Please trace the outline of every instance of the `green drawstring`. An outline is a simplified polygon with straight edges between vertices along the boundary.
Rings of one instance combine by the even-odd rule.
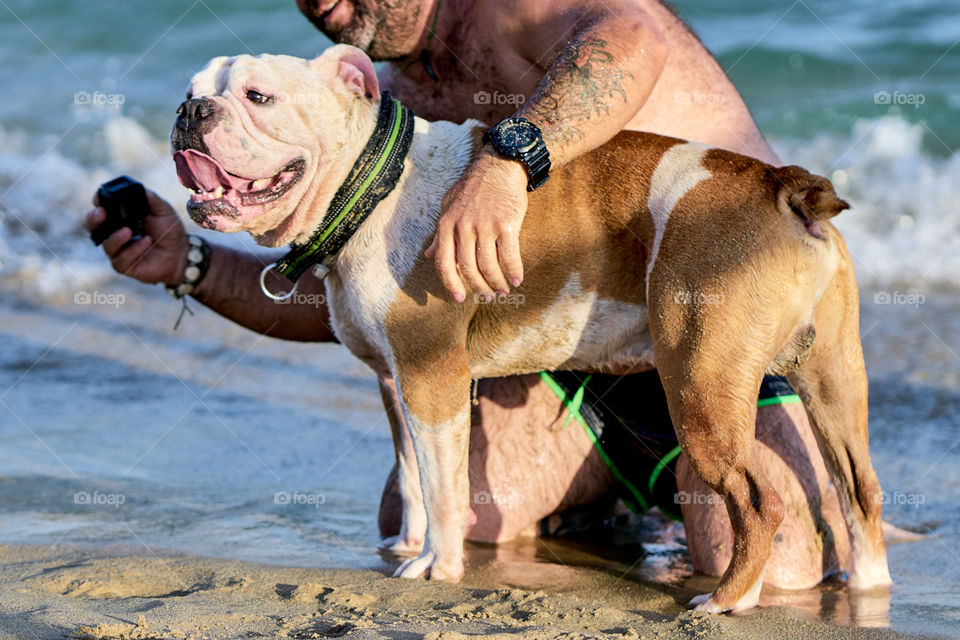
[[[564,429],[568,425],[569,421],[573,418],[575,414],[579,416],[585,392],[586,385],[592,377],[592,374],[588,374],[582,383],[567,406],[568,410],[568,415],[563,424]]]
[[[582,402],[586,383],[593,375],[588,375],[572,399],[568,399],[565,391],[552,377],[549,372],[540,372],[540,377],[567,408],[569,414],[564,427],[572,417],[582,426],[586,435],[591,441],[602,460],[616,480],[620,482],[628,491],[629,497],[624,495],[624,501],[633,512],[640,515],[648,511],[650,507],[639,489],[629,481],[603,449],[593,430],[579,412]]]
[[[667,467],[673,460],[681,454],[682,450],[679,444],[677,446],[661,458],[651,473],[648,484],[648,488],[651,495],[653,495],[655,483],[663,469]]]
[[[775,396],[757,400],[757,408],[779,404],[791,404],[802,403],[802,402],[799,396],[795,394],[789,394],[781,396]]]

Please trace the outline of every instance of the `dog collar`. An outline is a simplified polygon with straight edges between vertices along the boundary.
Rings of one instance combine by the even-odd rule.
[[[290,251],[279,261],[266,267],[261,273],[260,284],[265,295],[276,300],[286,300],[293,294],[293,290],[283,295],[272,294],[265,286],[265,276],[271,269],[294,283],[312,266],[318,278],[323,279],[334,266],[337,255],[372,211],[395,187],[403,171],[404,162],[413,138],[414,113],[386,92],[382,92],[377,125],[372,135],[331,202],[318,228],[306,243],[291,245]]]

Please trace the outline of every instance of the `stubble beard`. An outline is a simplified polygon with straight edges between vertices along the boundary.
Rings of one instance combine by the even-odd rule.
[[[421,10],[419,0],[394,0],[390,4],[396,7],[391,9],[382,8],[378,15],[359,3],[355,7],[355,16],[351,23],[332,39],[339,43],[351,45],[363,49],[373,60],[393,60],[411,55],[413,51],[405,50],[405,45],[415,38]]]

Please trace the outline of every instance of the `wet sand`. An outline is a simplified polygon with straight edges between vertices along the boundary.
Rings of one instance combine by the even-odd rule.
[[[340,637],[409,639],[417,638],[456,639],[477,635],[507,638],[741,638],[748,639],[773,638],[917,638],[883,630],[826,625],[785,607],[770,607],[740,616],[713,616],[689,611],[681,604],[693,594],[689,590],[623,578],[610,571],[562,565],[529,564],[494,558],[491,550],[472,552],[465,581],[460,585],[392,579],[383,572],[363,570],[286,568],[219,559],[118,547],[82,548],[10,545],[0,547],[0,638],[115,639],[325,638]]]

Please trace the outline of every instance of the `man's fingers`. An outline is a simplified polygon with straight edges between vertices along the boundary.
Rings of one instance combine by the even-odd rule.
[[[438,241],[439,234],[434,236],[434,237],[432,242],[429,247],[425,250],[424,254],[427,259],[435,259]]]
[[[156,193],[149,189],[145,189],[147,198],[150,208],[150,214],[157,216],[161,216],[176,215],[174,210],[166,201],[159,197]]]
[[[151,247],[152,243],[149,236],[144,236],[135,242],[124,248],[111,258],[111,263],[115,270],[123,275],[129,276],[132,269],[137,266],[141,258]],[[110,237],[113,238],[116,234]]]
[[[111,234],[103,243],[103,249],[107,256],[113,259],[123,247],[132,237],[132,231],[129,227],[124,227]]]
[[[92,231],[106,221],[106,213],[103,208],[97,207],[86,214],[84,221],[84,226],[87,231]]]
[[[477,235],[472,225],[463,225],[457,232],[457,263],[461,276],[467,285],[477,294],[489,295],[493,293],[489,285],[480,273],[477,264]]]
[[[518,238],[510,234],[501,234],[497,241],[497,247],[499,254],[499,261],[503,268],[503,272],[507,280],[515,287],[521,285],[523,278],[523,268],[520,254]]]
[[[497,243],[496,237],[492,234],[482,234],[479,238],[477,254],[478,254],[478,264],[479,270],[486,282],[497,292],[501,294],[505,294],[509,292],[509,286],[501,269],[498,258]]]
[[[466,294],[464,286],[457,269],[456,260],[456,248],[452,229],[442,223],[435,239],[435,264],[444,287],[457,302],[464,302]]]

